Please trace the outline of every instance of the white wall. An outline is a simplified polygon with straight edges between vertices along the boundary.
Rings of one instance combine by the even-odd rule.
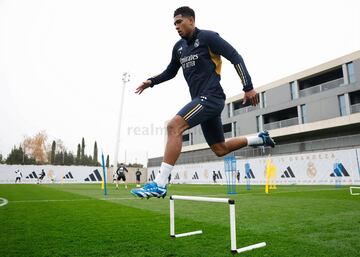
[[[275,156],[272,157],[272,161],[277,168],[276,177],[276,183],[280,185],[283,184],[335,184],[335,180],[341,181],[341,184],[353,185],[354,184],[360,184],[360,166],[359,168],[360,149],[346,149],[348,150],[329,151],[315,152],[303,154],[298,154]],[[217,183],[226,183],[226,178],[224,170],[224,160],[216,162],[212,162],[193,164],[176,165],[171,174],[173,183],[204,184],[213,184],[213,171],[220,171],[222,178],[217,180]],[[265,170],[267,157],[262,158],[257,158],[237,160],[237,170],[240,171],[240,184],[246,184],[245,173],[245,163],[249,163],[255,178],[250,178],[251,184],[265,184]],[[346,171],[335,177],[331,176],[334,172],[334,163],[342,163]],[[151,180],[151,176],[159,171],[159,167],[148,167],[148,180]],[[293,178],[288,170],[288,178],[285,173],[289,166],[294,176]]]
[[[33,172],[35,172],[38,178],[43,168],[46,175],[42,182],[43,183],[99,183],[102,181],[103,171],[102,167],[82,166],[72,166],[32,165],[0,165],[0,184],[6,184],[15,183],[16,175],[18,174],[14,172],[18,170],[22,173],[21,183],[37,183],[37,179],[33,177]],[[135,173],[138,168],[132,168],[128,167],[128,173],[126,173],[126,178],[128,183],[135,183]],[[113,176],[114,168],[106,168],[107,183],[113,183]],[[142,173],[141,178],[141,182],[144,183],[147,178],[147,170],[144,168],[139,169]],[[31,175],[33,178],[30,177],[30,173]]]
[[[21,183],[35,183],[38,181],[34,177],[33,172],[35,172],[38,177],[43,168],[46,174],[44,180],[43,178],[43,183],[52,183],[52,179],[56,183],[97,183],[101,182],[101,178],[99,180],[99,175],[102,176],[103,171],[102,167],[80,166],[70,166],[34,165],[0,165],[0,183],[4,184],[10,183],[14,183],[17,175],[15,171],[19,170],[22,174]]]

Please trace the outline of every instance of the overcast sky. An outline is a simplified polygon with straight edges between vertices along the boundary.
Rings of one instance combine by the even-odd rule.
[[[164,145],[164,135],[159,128],[191,99],[181,69],[175,79],[147,90],[140,96],[134,94],[135,89],[143,80],[164,70],[170,60],[172,47],[179,38],[173,26],[173,10],[180,6],[188,5],[195,9],[197,27],[216,31],[237,49],[244,59],[253,80],[255,88],[276,80],[360,49],[360,0],[275,1],[263,0],[212,1],[194,0],[190,1],[138,0],[112,1],[66,0],[52,1],[0,0],[0,154],[6,157],[14,145],[19,145],[25,136],[31,136],[44,129],[47,133],[50,141],[61,138],[68,150],[75,152],[77,145],[84,136],[87,145],[86,152],[92,155],[94,140],[98,142],[98,147],[111,156],[111,163],[114,155],[122,86],[122,72],[131,73],[131,81],[126,85],[122,134],[119,161],[125,161],[125,148],[127,162],[146,162],[146,157],[162,157]],[[233,66],[223,59],[222,85],[228,97],[241,93],[242,86]]]

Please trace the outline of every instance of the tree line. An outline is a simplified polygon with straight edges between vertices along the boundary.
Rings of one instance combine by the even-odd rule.
[[[93,155],[85,155],[85,140],[83,137],[81,142],[77,146],[76,156],[72,151],[68,151],[61,140],[52,141],[51,145],[47,144],[47,134],[43,131],[32,137],[26,137],[18,147],[15,145],[9,154],[5,159],[0,153],[0,163],[28,165],[43,165],[47,164],[56,165],[66,165],[97,166],[101,166],[101,164],[98,160],[98,152],[97,141],[94,142],[93,151]],[[109,155],[106,156],[106,167],[110,167]]]

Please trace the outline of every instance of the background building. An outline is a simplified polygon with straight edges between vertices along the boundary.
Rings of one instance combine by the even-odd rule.
[[[223,126],[226,138],[255,134],[264,129],[268,130],[276,141],[277,147],[273,149],[266,149],[265,154],[271,153],[273,155],[333,149],[342,149],[360,146],[360,50],[350,54],[320,65],[257,88],[256,89],[260,96],[260,104],[255,107],[247,105],[242,105],[243,93],[227,99],[222,115]],[[183,136],[183,149],[177,164],[194,163],[219,160],[205,142],[200,125],[185,132]],[[235,155],[241,158],[257,157],[264,154],[261,150],[247,147],[242,150],[236,151]],[[149,159],[148,166],[159,166],[163,157]]]
[[[260,104],[255,107],[242,104],[244,94],[243,93],[227,99],[222,115],[223,127],[226,138],[241,136],[253,135],[264,129],[268,130],[278,145],[274,149],[266,148],[264,152],[261,148],[246,147],[233,153],[240,160],[246,160],[257,159],[263,162],[265,157],[269,155],[292,159],[296,155],[305,160],[323,158],[321,154],[326,152],[325,156],[332,156],[333,159],[326,173],[333,174],[332,167],[342,162],[343,157],[335,157],[342,156],[346,153],[352,156],[348,161],[348,167],[352,166],[354,178],[349,179],[349,183],[357,181],[360,174],[359,160],[357,148],[360,148],[360,50],[350,54],[298,73],[260,87],[256,88],[260,96]],[[176,166],[187,165],[181,168],[187,170],[191,173],[185,177],[193,177],[195,171],[190,168],[192,164],[197,170],[202,169],[196,164],[212,162],[212,166],[217,166],[218,171],[222,169],[220,164],[223,159],[216,156],[207,145],[199,125],[185,132],[183,136],[183,149]],[[152,170],[157,171],[163,157],[149,159],[148,166],[150,175]],[[205,175],[204,181],[208,181],[210,166],[203,171]],[[350,152],[341,152],[341,150],[349,150]],[[321,162],[319,166],[325,167]],[[298,169],[302,169],[297,163]],[[321,181],[325,180],[321,176]]]

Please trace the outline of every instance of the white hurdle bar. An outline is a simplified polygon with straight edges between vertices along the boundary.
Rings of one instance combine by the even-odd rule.
[[[349,188],[351,196],[352,195],[360,195],[360,192],[358,193],[354,193],[353,194],[352,189],[359,189],[360,190],[360,187],[354,186]]]
[[[194,235],[204,233],[200,230],[179,234],[175,234],[175,215],[174,200],[200,201],[205,202],[228,203],[230,211],[230,225],[231,247],[231,253],[239,253],[252,250],[258,248],[266,246],[265,242],[260,243],[251,245],[237,249],[236,244],[236,230],[235,207],[235,201],[231,199],[227,198],[219,198],[205,197],[191,196],[187,196],[171,195],[170,198],[170,237],[176,238]]]

